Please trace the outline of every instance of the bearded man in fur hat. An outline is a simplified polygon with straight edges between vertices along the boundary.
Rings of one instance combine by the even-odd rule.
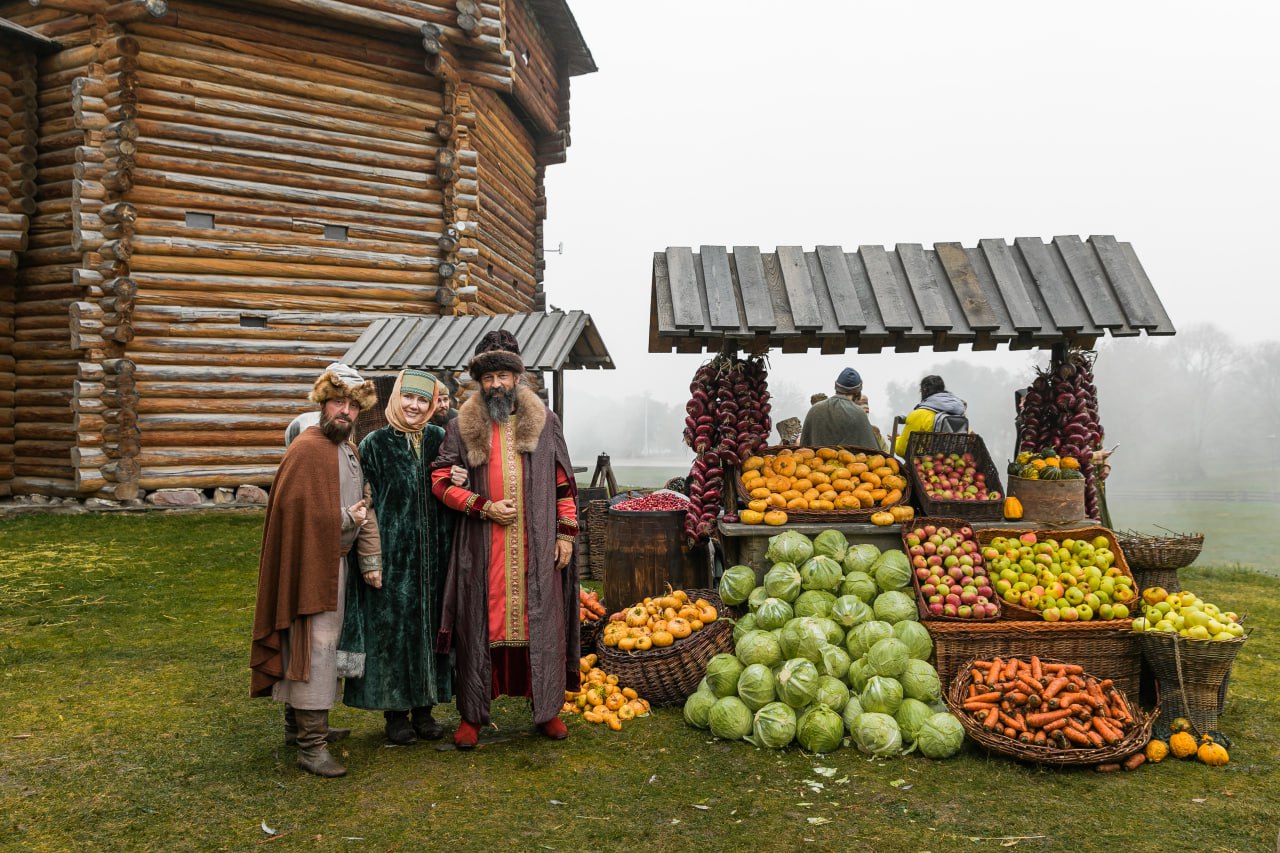
[[[458,418],[450,422],[432,473],[433,494],[462,515],[454,534],[438,651],[456,650],[455,698],[462,721],[453,740],[462,749],[475,747],[480,727],[489,724],[491,699],[502,694],[530,698],[534,722],[543,734],[557,740],[568,736],[559,714],[565,690],[578,688],[579,625],[574,547],[577,533],[576,488],[560,422],[530,387],[520,382],[525,367],[513,334],[499,329],[484,335],[467,369],[481,389],[461,406]]]
[[[360,572],[368,584],[380,584],[381,550],[377,522],[369,506],[359,459],[351,439],[358,414],[378,400],[374,384],[343,363],[332,363],[315,383],[308,398],[319,406],[320,424],[306,428],[289,444],[270,490],[263,533],[251,653],[251,697],[270,697],[285,704],[285,739],[299,747],[298,766],[319,776],[344,776],[346,771],[329,753],[326,744],[350,732],[328,728],[328,716],[339,695],[339,644],[349,566],[348,555],[354,544]]]

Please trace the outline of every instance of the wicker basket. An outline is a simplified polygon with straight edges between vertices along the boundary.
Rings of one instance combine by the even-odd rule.
[[[605,619],[602,618],[580,624],[580,650],[581,656],[585,656],[595,651],[596,643]]]
[[[997,596],[992,599],[998,608],[996,614],[978,618],[941,615],[935,615],[928,610],[927,603],[923,594],[920,581],[912,570],[912,582],[919,615],[922,622],[943,621],[957,623],[992,622],[999,620],[1005,603]],[[903,552],[909,554],[909,547],[905,541],[910,529],[928,524],[944,527],[954,528],[967,527],[970,523],[964,519],[927,517],[902,524]]]
[[[690,600],[704,599],[715,606],[720,618],[700,630],[665,647],[630,653],[605,645],[602,636],[597,638],[595,650],[599,658],[598,666],[607,672],[618,676],[619,684],[633,688],[654,706],[674,705],[682,703],[694,692],[705,673],[707,663],[717,654],[734,652],[732,627],[729,620],[733,613],[714,590],[707,589],[687,589]]]
[[[1127,624],[1122,629],[1114,622],[991,622],[971,620],[965,622],[925,622],[934,643],[936,668],[944,684],[952,681],[966,661],[975,657],[985,658],[1036,655],[1040,657],[1076,662],[1097,677],[1112,678],[1127,697],[1139,697],[1143,654],[1138,639],[1141,635],[1130,630]]]
[[[1126,607],[1136,610],[1136,603],[1140,601],[1141,588],[1129,567],[1125,554],[1119,546],[1115,535],[1111,530],[1101,527],[1088,527],[1066,530],[1051,529],[1047,530],[1037,530],[988,528],[977,532],[979,542],[984,545],[988,544],[997,537],[1016,538],[1028,532],[1035,533],[1038,539],[1048,537],[1061,541],[1067,538],[1078,539],[1083,538],[1092,539],[1098,536],[1108,539],[1116,558],[1113,565],[1133,581],[1134,600],[1126,603]],[[1014,621],[1043,620],[1042,612],[1002,600],[1002,618]],[[1112,623],[1128,625],[1128,621],[1112,619]]]
[[[604,580],[607,551],[605,534],[609,501],[605,499],[596,499],[589,502],[587,511],[589,528],[592,534],[589,540],[589,560],[590,576],[592,580],[600,581]]]
[[[1135,566],[1131,566],[1136,586],[1140,590],[1156,587],[1160,587],[1169,592],[1180,592],[1181,588],[1176,569],[1142,569]]]
[[[903,476],[906,481],[900,499],[894,503],[858,509],[824,510],[785,510],[789,522],[800,523],[832,523],[866,522],[876,512],[908,503],[910,498],[911,481],[903,471]],[[844,450],[854,453],[863,453],[882,456],[887,460],[892,459],[892,455],[878,449],[853,446],[829,446],[836,450]],[[748,497],[748,493],[739,468],[737,473],[736,486],[740,504],[745,507]],[[784,445],[763,447],[755,455],[764,456],[776,453],[781,450],[795,451],[802,448]],[[895,460],[895,464],[901,465]]]
[[[1217,720],[1225,705],[1226,689],[1236,655],[1248,637],[1244,636],[1231,640],[1202,640],[1186,638],[1174,633],[1147,631],[1136,635],[1145,660],[1155,676],[1161,704],[1162,725],[1168,726],[1168,721],[1181,717],[1188,719],[1198,734],[1205,734],[1217,729]]]
[[[969,737],[989,751],[1036,764],[1059,766],[1091,766],[1121,760],[1144,748],[1149,740],[1157,713],[1144,711],[1130,698],[1138,694],[1122,689],[1136,723],[1118,743],[1090,749],[1066,749],[1022,743],[988,730],[963,709],[969,681],[968,675],[970,666],[975,658],[969,658],[951,681],[945,699],[948,708],[959,720]],[[1097,676],[1085,666],[1086,674]],[[1041,658],[1046,662],[1062,662]]]
[[[1173,571],[1191,564],[1201,552],[1204,538],[1203,534],[1176,534],[1166,537],[1142,534],[1132,531],[1117,531],[1116,536],[1136,574],[1137,570],[1158,570]]]
[[[903,469],[922,514],[926,516],[937,516],[986,521],[998,521],[1003,519],[1003,500],[970,501],[942,500],[929,497],[912,464],[912,460],[919,456],[941,453],[973,453],[978,471],[985,475],[986,484],[1003,494],[1000,476],[981,436],[975,433],[939,433],[914,431],[909,436]]]

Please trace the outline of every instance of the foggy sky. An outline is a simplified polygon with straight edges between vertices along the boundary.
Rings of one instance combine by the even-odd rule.
[[[961,242],[968,247],[987,237],[1111,234],[1133,244],[1177,329],[1212,321],[1242,344],[1275,340],[1276,274],[1266,255],[1278,221],[1271,201],[1280,193],[1280,167],[1275,156],[1280,65],[1271,41],[1280,23],[1280,7],[1263,3],[1069,4],[820,2],[791,7],[743,0],[617,4],[577,0],[571,6],[601,71],[572,80],[572,142],[567,163],[548,169],[547,294],[551,304],[592,314],[619,369],[567,373],[566,429],[630,394],[683,405],[690,376],[705,357],[646,352],[652,253],[674,245],[838,245]],[[886,404],[890,382],[916,382],[933,364],[954,359],[1019,375],[1031,372],[1037,353],[1001,351],[991,353],[773,355],[772,381],[809,392],[827,389],[843,365],[856,365],[874,402]],[[1115,353],[1134,344],[1115,340]]]

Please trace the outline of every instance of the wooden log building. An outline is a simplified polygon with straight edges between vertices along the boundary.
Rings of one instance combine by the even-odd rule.
[[[269,484],[282,453],[282,428],[308,405],[304,394],[322,366],[342,356],[371,321],[390,316],[543,312],[544,169],[564,160],[569,140],[569,80],[596,67],[564,0],[0,0],[0,493],[135,498],[143,489]]]

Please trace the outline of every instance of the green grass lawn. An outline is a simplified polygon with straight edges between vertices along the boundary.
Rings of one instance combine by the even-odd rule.
[[[1280,713],[1274,700],[1280,660],[1274,579],[1241,569],[1195,568],[1183,572],[1182,584],[1225,607],[1246,611],[1257,629],[1238,659],[1221,728],[1235,740],[1231,763],[1221,769],[1172,760],[1128,774],[1044,770],[985,755],[971,745],[955,760],[939,763],[916,757],[874,761],[849,748],[823,757],[722,742],[685,726],[678,709],[662,709],[616,733],[572,719],[569,740],[518,739],[466,753],[384,746],[381,715],[339,708],[333,720],[356,731],[339,749],[351,773],[343,780],[325,780],[300,772],[281,740],[279,706],[249,698],[247,661],[261,520],[259,513],[218,512],[199,515],[106,515],[29,517],[0,523],[0,848],[19,850],[296,850],[813,850],[1275,851],[1280,823]],[[523,702],[500,700],[494,718],[504,731],[522,731],[529,723]]]

